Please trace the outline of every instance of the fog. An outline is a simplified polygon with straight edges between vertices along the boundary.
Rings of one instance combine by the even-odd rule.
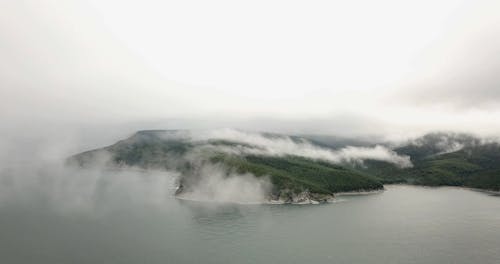
[[[272,186],[269,178],[265,177],[257,178],[253,175],[249,173],[245,174],[228,173],[227,169],[216,165],[204,165],[197,171],[200,175],[200,180],[195,183],[189,190],[177,196],[177,198],[202,202],[232,203],[247,204],[256,204],[269,202],[269,196]]]
[[[83,141],[89,140],[89,135],[82,137],[62,129],[68,134],[60,136],[59,141],[49,135],[37,134],[33,131],[29,131],[33,140],[27,142],[19,141],[8,142],[3,140],[2,161],[0,169],[0,204],[43,202],[59,211],[71,210],[90,211],[103,210],[107,207],[112,208],[123,206],[129,203],[137,203],[150,206],[165,206],[172,202],[181,172],[173,171],[146,170],[133,167],[110,168],[106,166],[109,156],[105,154],[95,157],[91,167],[85,169],[73,167],[64,163],[69,155],[85,150]],[[267,177],[256,177],[250,174],[242,175],[220,165],[208,165],[203,162],[200,151],[220,151],[238,155],[252,154],[270,156],[282,156],[293,155],[340,164],[349,163],[362,165],[364,159],[383,160],[401,167],[412,166],[409,157],[399,155],[383,146],[367,147],[347,147],[335,150],[317,146],[306,140],[280,135],[245,131],[233,129],[214,129],[171,132],[163,134],[164,139],[180,139],[192,142],[211,142],[211,140],[225,140],[242,144],[233,146],[223,146],[203,144],[186,154],[182,159],[189,159],[191,163],[200,165],[196,172],[200,179],[179,198],[190,200],[230,203],[261,203],[269,201],[269,196],[272,185]],[[110,131],[104,138],[114,138],[110,141],[94,147],[102,147],[127,137],[116,131]],[[103,141],[102,138],[91,142],[90,146]],[[180,162],[181,160],[172,159],[171,162]]]
[[[76,0],[60,2],[52,0],[30,1],[1,1],[0,6],[0,32],[2,39],[0,46],[0,102],[1,133],[18,133],[20,129],[41,130],[50,126],[109,132],[140,124],[144,125],[128,131],[151,128],[152,124],[162,124],[160,128],[213,128],[228,127],[288,133],[334,134],[363,136],[410,137],[436,130],[454,130],[491,136],[500,133],[498,82],[498,46],[500,27],[498,1],[434,1],[404,2],[391,0],[344,2],[318,1],[313,4],[308,1],[264,1],[240,2],[216,1],[210,4],[200,1],[149,1],[145,4],[129,1],[107,1]]]
[[[400,167],[411,167],[408,157],[399,156],[384,145],[328,150],[289,138],[266,138],[254,132],[260,131],[298,135],[304,134],[329,135],[361,139],[371,142],[405,142],[431,131],[447,131],[473,133],[488,141],[500,134],[499,58],[500,6],[498,1],[372,1],[337,2],[327,1],[213,1],[150,1],[139,3],[135,1],[51,0],[1,1],[0,9],[0,169],[7,184],[14,174],[16,183],[31,188],[37,186],[39,171],[49,166],[56,185],[74,172],[65,171],[60,164],[66,157],[87,150],[112,144],[138,130],[151,129],[183,129],[212,132],[192,135],[194,139],[222,138],[254,144],[260,148],[231,148],[226,151],[280,156],[292,154],[339,163],[346,162],[360,164],[366,159],[388,161]],[[463,148],[463,142],[437,142],[442,154]],[[265,184],[251,182],[241,184],[260,191]],[[83,187],[81,195],[91,196],[91,187]],[[88,177],[97,180],[103,173],[97,170]],[[222,183],[232,187],[237,183],[229,181]],[[24,183],[18,176],[32,178]]]
[[[172,204],[175,191],[178,173],[165,171],[147,171],[135,168],[116,170],[103,168],[79,169],[66,166],[61,163],[41,163],[35,166],[14,167],[0,171],[0,208],[7,207],[31,208],[42,207],[60,214],[71,214],[78,213],[97,214],[122,208],[141,206],[156,207],[167,207]]]
[[[219,139],[248,144],[249,146],[226,147],[222,148],[219,146],[214,147],[220,150],[240,154],[254,154],[272,156],[279,156],[294,155],[319,160],[329,161],[336,164],[349,163],[362,164],[364,160],[368,159],[384,161],[391,163],[403,168],[412,166],[409,156],[400,156],[393,151],[383,146],[378,145],[374,147],[358,147],[350,146],[335,150],[311,144],[312,143],[302,138],[295,139],[288,136],[276,135],[266,135],[261,133],[240,131],[233,129],[216,129],[218,130],[199,131],[187,133],[187,135],[177,135],[181,137],[186,137],[193,141]]]
[[[430,132],[445,131],[451,135],[472,134],[479,138],[471,142],[459,137],[436,137],[429,152],[438,155],[465,149],[471,144],[485,144],[500,141],[500,0],[377,0],[332,1],[324,0],[210,0],[0,0],[0,236],[0,263],[292,263],[330,263],[334,260],[349,263],[380,263],[422,260],[430,263],[467,262],[497,263],[498,234],[491,230],[500,230],[492,210],[498,203],[489,197],[461,189],[404,187],[376,196],[353,197],[338,206],[264,206],[275,189],[267,175],[241,174],[231,168],[207,162],[201,156],[206,151],[273,157],[297,156],[361,169],[371,160],[386,161],[401,169],[420,165],[393,150],[395,146],[426,144],[420,137]],[[66,164],[67,158],[78,153],[109,146],[141,130],[183,130],[174,136],[191,143],[204,142],[185,155],[168,161],[174,164],[187,160],[196,166],[196,181],[180,193],[181,170],[108,165],[110,156],[104,153],[89,167],[79,168]],[[328,143],[333,137],[343,143],[333,149],[312,143],[314,135]],[[210,144],[217,140],[227,140],[239,144]],[[416,253],[414,244],[429,245]],[[419,227],[408,233],[408,226]],[[307,134],[311,140],[298,139]]]

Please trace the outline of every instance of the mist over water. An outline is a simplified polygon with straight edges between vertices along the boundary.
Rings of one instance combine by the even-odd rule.
[[[400,155],[384,146],[364,147],[347,146],[339,149],[334,149],[316,144],[306,138],[275,134],[256,132],[245,132],[237,129],[224,129],[196,130],[153,130],[139,131],[130,137],[123,139],[116,144],[125,146],[137,143],[160,140],[177,142],[191,146],[185,153],[164,156],[161,165],[152,169],[162,169],[164,165],[171,169],[170,173],[182,178],[185,184],[176,184],[183,189],[179,198],[191,200],[210,202],[251,203],[265,203],[270,201],[271,197],[272,184],[269,175],[258,177],[249,173],[241,174],[233,168],[225,166],[221,163],[214,164],[207,159],[212,155],[222,153],[239,156],[253,155],[277,157],[294,156],[303,157],[309,159],[326,161],[335,164],[363,165],[365,159],[386,161],[402,168],[413,166],[408,156]],[[94,168],[93,172],[102,170],[108,167],[118,167],[124,171],[141,169],[114,163],[113,158],[113,150],[102,149],[94,152],[89,157],[87,166]],[[187,164],[194,169],[192,175],[183,177],[181,170]],[[159,157],[148,156],[148,159],[154,160]],[[67,170],[72,169],[76,172],[77,168],[66,167]]]
[[[0,208],[4,207],[21,205],[36,206],[43,205],[49,209],[61,212],[72,211],[78,212],[106,210],[132,204],[148,206],[165,206],[172,202],[171,197],[175,194],[176,182],[179,176],[178,172],[146,170],[137,168],[113,169],[98,167],[86,169],[70,167],[60,163],[41,163],[36,165],[17,167],[13,167],[0,171]]]
[[[254,204],[260,197],[260,191],[268,187],[264,181],[259,182],[251,175],[239,175],[221,180],[219,176],[223,168],[205,167],[205,174],[213,176],[203,181],[190,198],[214,202],[209,203],[178,199],[174,197],[179,173],[172,171],[145,170],[132,167],[113,169],[97,166],[86,169],[65,166],[62,161],[65,152],[54,147],[50,152],[29,153],[29,146],[19,145],[26,154],[25,163],[7,162],[10,157],[6,154],[0,170],[0,257],[2,263],[201,263],[419,263],[498,263],[500,243],[500,197],[458,188],[427,188],[407,186],[388,186],[386,191],[379,194],[359,196],[341,196],[333,203],[316,206]],[[227,203],[235,197],[241,197],[241,204]],[[49,153],[61,153],[51,157]]]
[[[114,129],[102,139],[98,136],[81,142],[71,140],[79,137],[65,132],[41,134],[31,130],[25,133],[41,140],[30,140],[20,137],[16,141],[0,140],[0,165],[0,263],[187,263],[413,263],[498,263],[500,243],[500,197],[458,188],[425,188],[405,186],[389,186],[385,192],[375,195],[338,197],[334,203],[314,206],[270,205],[261,204],[265,193],[270,187],[266,178],[257,179],[252,175],[236,175],[221,166],[201,166],[202,174],[209,176],[182,199],[174,198],[180,172],[172,171],[146,170],[134,167],[109,169],[103,166],[106,155],[100,157],[101,163],[87,169],[75,168],[64,164],[65,158],[81,151],[112,144],[130,134]],[[219,140],[242,142],[238,147],[216,150],[239,154],[254,154],[276,156],[294,154],[335,163],[358,163],[373,158],[401,165],[407,164],[404,156],[398,156],[385,147],[346,147],[333,150],[315,147],[308,142],[287,137],[226,129],[216,129],[182,135],[188,141]],[[437,144],[440,151],[448,151],[461,142],[450,141]]]
[[[197,201],[202,202],[237,203],[246,204],[252,203],[253,204],[265,203],[269,201],[269,194],[272,187],[272,183],[268,177],[262,177],[258,178],[249,173],[244,174],[228,173],[227,169],[216,165],[203,165],[198,171],[200,178],[190,189],[177,196],[177,198]]]

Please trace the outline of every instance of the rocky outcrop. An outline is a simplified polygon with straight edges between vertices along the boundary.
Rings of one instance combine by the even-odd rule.
[[[276,194],[271,195],[270,203],[285,204],[317,204],[331,202],[335,198],[335,194],[326,194],[312,193],[307,190],[297,193],[289,189],[285,189]]]

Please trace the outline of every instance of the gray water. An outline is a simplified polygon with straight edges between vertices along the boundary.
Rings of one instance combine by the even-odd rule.
[[[113,183],[113,179],[100,178],[88,196],[77,193],[72,183],[56,184],[49,178],[38,182],[25,190],[17,188],[4,189],[0,201],[0,263],[239,263],[500,263],[500,197],[460,188],[429,188],[409,186],[388,186],[385,192],[378,194],[340,197],[336,203],[320,205],[249,205],[207,204],[177,200],[172,196],[167,183],[149,176],[144,179],[146,185],[137,187],[135,181],[129,181],[127,186]],[[53,196],[62,189],[71,191]],[[79,188],[86,185],[85,181],[78,183]],[[13,185],[4,179],[4,186]],[[22,195],[23,190],[31,195]],[[12,193],[5,195],[7,189]]]

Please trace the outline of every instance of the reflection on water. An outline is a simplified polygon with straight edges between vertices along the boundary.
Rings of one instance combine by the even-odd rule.
[[[77,173],[68,178],[56,175],[76,172],[50,171],[39,177],[20,179],[3,176],[0,180],[0,263],[500,263],[500,197],[460,188],[429,188],[409,186],[388,186],[386,191],[380,194],[342,197],[343,202],[313,206],[285,205],[259,205],[209,204],[173,199],[174,175],[163,173],[95,172]]]

